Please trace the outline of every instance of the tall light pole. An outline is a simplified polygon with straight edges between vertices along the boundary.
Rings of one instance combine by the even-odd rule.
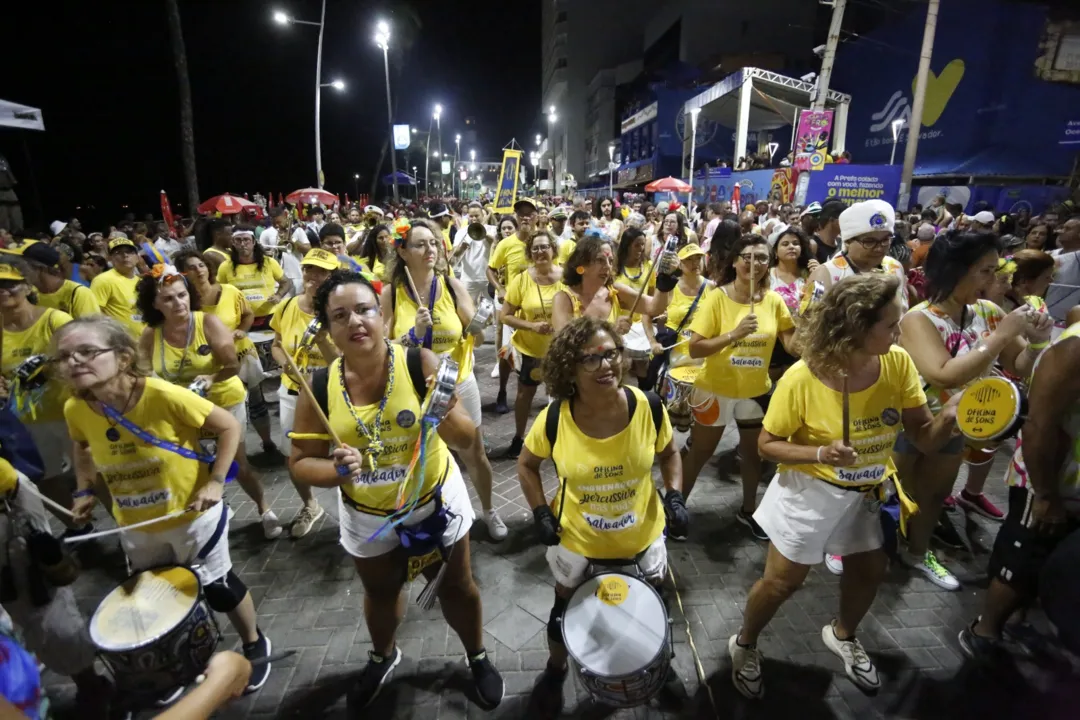
[[[340,92],[345,89],[345,83],[340,79],[326,84],[322,83],[321,76],[322,49],[326,4],[326,0],[323,0],[320,18],[320,22],[305,21],[294,18],[281,11],[274,11],[272,16],[274,21],[283,25],[295,24],[315,26],[319,28],[316,70],[315,117],[315,142],[317,173],[317,186],[321,189],[324,185],[324,175],[322,167],[321,150],[321,88],[326,87],[332,87]]]
[[[608,146],[609,158],[609,195],[612,199],[612,203],[614,203],[613,184],[613,174],[614,164],[613,160],[614,156],[614,143],[610,143]]]
[[[556,170],[554,139],[554,125],[557,120],[556,107],[551,105],[547,117],[549,128],[549,149],[551,156],[550,160],[553,186],[552,188],[553,196],[557,196],[559,188]]]
[[[388,60],[388,46],[390,38],[390,29],[388,23],[381,20],[377,25],[375,40],[377,46],[383,50],[388,119],[389,141],[388,148],[391,155],[393,195],[395,203],[399,201],[399,194],[396,164],[396,151],[393,134],[393,124],[391,94]]]
[[[897,144],[900,131],[905,122],[903,118],[898,118],[892,121],[891,125],[893,140],[893,145],[890,158],[890,165],[894,165]]]
[[[439,158],[444,157],[441,142],[441,120],[442,106],[436,103],[434,117],[436,125]],[[441,160],[440,163],[440,187],[445,187],[445,179],[441,171]]]
[[[697,119],[700,112],[700,108],[695,108],[691,110],[691,146],[689,176],[689,184],[690,188],[687,207],[687,216],[690,217],[693,209],[692,207],[695,153],[696,145],[696,133]]]
[[[539,178],[538,171],[539,157],[538,153],[534,152],[530,154],[530,158],[534,171],[534,197],[539,197]]]
[[[354,188],[355,194],[354,196],[358,203],[359,201],[359,188],[358,190],[360,174],[358,173],[354,173]]]
[[[417,166],[412,166],[414,187],[414,196],[415,194],[418,201],[418,194],[419,186],[417,172]]]
[[[456,133],[455,138],[455,147],[454,166],[456,167],[460,160],[460,145],[461,135]],[[456,171],[452,179],[458,188],[457,195],[460,200],[461,186],[458,177],[458,173]]]

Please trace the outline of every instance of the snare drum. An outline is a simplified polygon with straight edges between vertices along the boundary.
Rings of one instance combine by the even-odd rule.
[[[564,645],[579,671],[578,676],[585,689],[598,701],[614,707],[625,708],[647,704],[663,688],[672,656],[670,629],[666,608],[659,594],[648,582],[624,573],[611,572],[592,576],[574,590],[562,620],[562,634]]]
[[[977,381],[965,389],[957,408],[957,424],[962,434],[969,439],[979,441],[995,441],[1014,436],[1019,432],[1028,412],[1027,399],[1016,384],[1003,377],[991,376]]]
[[[624,352],[628,360],[632,362],[648,362],[652,358],[651,345],[645,333],[643,326],[641,322],[634,322],[629,331],[623,338],[624,344]]]
[[[661,396],[665,402],[671,423],[674,428],[684,432],[690,429],[692,422],[692,410],[690,404],[690,399],[694,384],[701,369],[701,366],[681,366],[670,370],[665,377],[661,392]]]
[[[144,699],[157,699],[179,686],[192,684],[204,672],[222,636],[213,614],[204,597],[200,581],[193,571],[184,567],[174,566],[153,569],[135,574],[104,598],[92,616],[89,626],[91,640],[113,675],[118,694]]]
[[[263,369],[263,375],[264,379],[281,376],[281,368],[272,355],[271,348],[276,334],[272,330],[264,331],[249,331],[248,336],[255,345],[257,353]]]

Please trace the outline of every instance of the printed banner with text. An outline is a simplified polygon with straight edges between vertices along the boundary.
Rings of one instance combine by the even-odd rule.
[[[516,195],[521,164],[522,151],[516,150],[505,150],[495,198],[493,212],[500,214],[508,214],[513,212],[513,208],[516,201]]]
[[[824,202],[831,199],[840,199],[848,205],[870,199],[881,199],[894,205],[898,199],[902,168],[898,165],[868,165],[828,164],[821,170],[810,173],[805,202]]]

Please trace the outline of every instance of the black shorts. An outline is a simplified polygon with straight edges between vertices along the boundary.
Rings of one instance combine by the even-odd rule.
[[[542,359],[523,354],[520,354],[521,360],[521,366],[518,370],[518,382],[523,385],[531,387],[538,387],[543,381],[543,376],[541,367]]]
[[[1040,572],[1048,557],[1056,547],[1069,533],[1065,532],[1052,536],[1042,535],[1031,528],[1031,503],[1035,494],[1027,487],[1010,487],[1008,513],[998,534],[989,561],[988,574],[1016,591],[1025,598],[1036,597]],[[1080,526],[1076,518],[1070,518],[1067,527],[1070,532]]]

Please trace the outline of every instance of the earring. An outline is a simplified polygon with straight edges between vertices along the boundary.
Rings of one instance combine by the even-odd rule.
[[[575,268],[577,274],[582,275],[584,274],[585,268],[585,267],[580,265]]]

